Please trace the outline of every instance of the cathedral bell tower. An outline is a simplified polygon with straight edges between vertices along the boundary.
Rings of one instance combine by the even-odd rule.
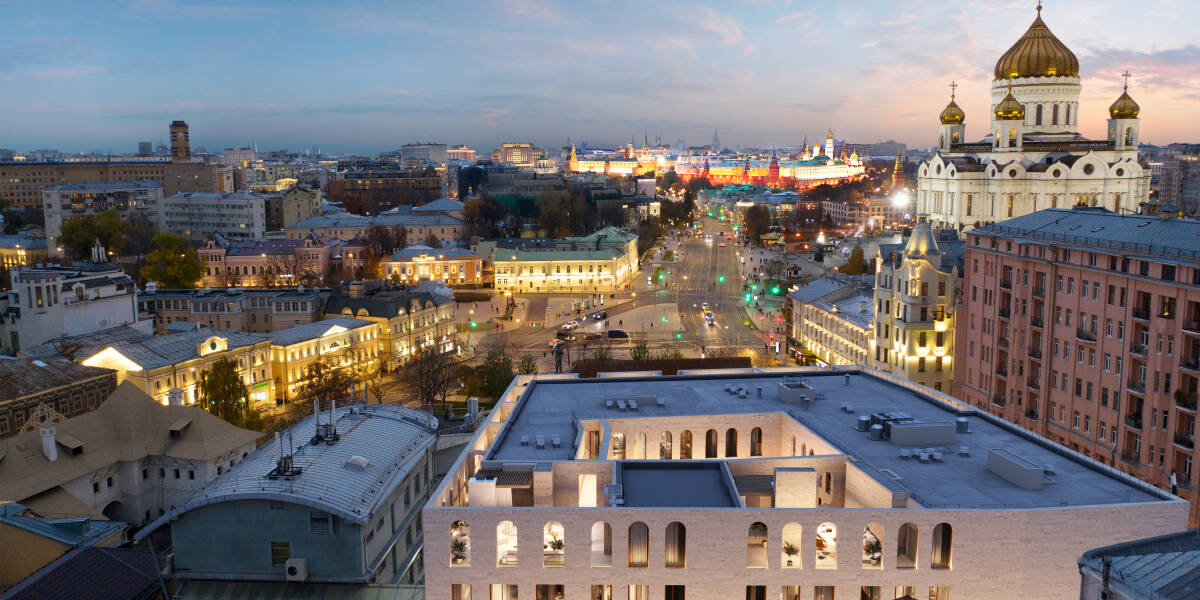
[[[940,115],[939,150],[950,150],[954,146],[963,142],[965,138],[965,113],[955,101],[955,89],[958,85],[952,81],[950,85],[952,92],[950,101]]]
[[[1025,107],[1014,98],[1011,89],[1012,85],[1010,81],[1009,92],[994,111],[994,121],[997,129],[993,132],[993,147],[998,150],[1021,151],[1025,128]]]
[[[1140,106],[1128,95],[1128,83],[1129,73],[1127,72],[1122,75],[1125,79],[1125,83],[1122,95],[1109,107],[1110,118],[1108,122],[1108,138],[1114,145],[1117,150],[1137,150],[1139,139],[1139,120]]]

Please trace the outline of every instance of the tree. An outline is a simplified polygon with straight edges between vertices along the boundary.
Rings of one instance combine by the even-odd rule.
[[[198,392],[201,404],[204,409],[235,426],[261,430],[262,422],[257,413],[249,404],[249,394],[237,367],[236,363],[226,358],[222,358],[207,369],[201,372],[198,384]]]
[[[693,178],[688,181],[686,185],[686,189],[695,195],[701,191],[711,189],[714,187],[707,178]]]
[[[669,189],[675,184],[681,182],[681,179],[673,169],[662,174],[658,179],[657,185],[659,188],[664,190]]]
[[[344,396],[347,389],[353,382],[350,372],[340,364],[337,358],[327,356],[319,358],[311,363],[306,367],[297,392],[296,397],[306,400],[315,399],[324,404],[330,404],[334,400]]]
[[[167,289],[186,289],[193,288],[203,275],[203,268],[198,258],[196,249],[187,244],[183,238],[170,233],[162,233],[154,236],[154,243],[158,247],[147,255],[147,264],[142,271],[143,276],[148,280],[154,281]]]
[[[74,259],[83,260],[89,257],[92,247],[99,241],[107,250],[118,256],[123,249],[126,230],[125,224],[116,211],[110,209],[100,213],[83,215],[69,220],[63,223],[59,242]]]
[[[140,213],[133,213],[125,223],[125,250],[130,254],[142,257],[157,248],[154,241],[158,226],[152,221]]]
[[[499,398],[507,388],[515,375],[510,350],[502,345],[494,345],[488,349],[484,357],[484,363],[479,370],[481,377],[481,386],[484,394],[492,398]]]
[[[516,369],[519,374],[526,375],[536,374],[538,371],[538,366],[534,354],[526,352],[519,356]]]
[[[400,374],[401,381],[407,388],[410,395],[417,400],[425,410],[432,410],[436,402],[444,403],[452,381],[452,358],[447,354],[440,351],[437,346],[430,346],[416,352]]]
[[[864,273],[868,267],[864,260],[864,254],[861,246],[855,246],[845,264],[837,270],[842,273],[852,275],[859,275]]]
[[[361,349],[351,351],[350,356],[351,361],[350,368],[352,385],[365,385],[368,396],[363,398],[363,402],[370,402],[369,394],[373,394],[378,402],[382,404],[383,365],[379,357],[374,356]]]
[[[408,233],[407,228],[401,225],[399,226],[395,226],[392,230],[393,244],[395,248],[404,248],[408,246]]]
[[[746,232],[752,243],[758,244],[761,236],[769,232],[771,219],[769,211],[765,206],[756,204],[746,209],[744,216],[744,221]]]
[[[434,233],[430,232],[426,237],[423,243],[431,248],[441,248],[442,246],[441,242],[437,236]]]
[[[370,226],[365,233],[365,241],[373,251],[374,255],[379,256],[387,255],[396,249],[395,238],[391,229],[381,225],[376,224]]]
[[[567,194],[564,190],[556,189],[548,189],[535,202],[538,213],[538,220],[545,232],[545,236],[549,238],[560,238],[566,235],[568,231],[567,217],[565,207],[568,200]]]

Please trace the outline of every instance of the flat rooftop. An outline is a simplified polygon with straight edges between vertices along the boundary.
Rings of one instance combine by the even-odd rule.
[[[622,461],[621,466],[624,507],[662,507],[716,508],[737,507],[740,503],[728,471],[720,461]]]
[[[903,486],[917,503],[930,508],[1031,508],[1167,501],[1168,495],[1051,442],[967,407],[958,408],[935,392],[919,393],[870,370],[846,369],[842,370],[755,373],[743,372],[672,376],[637,376],[594,379],[533,379],[486,455],[489,460],[523,462],[574,461],[577,421],[666,417],[781,413],[794,420],[854,461],[865,463],[863,471],[887,487]],[[943,462],[924,462],[899,456],[904,447],[886,440],[877,442],[857,430],[859,417],[881,411],[902,412],[923,423],[954,422],[959,416],[968,418],[969,433],[958,433],[954,443],[920,445],[948,447]],[[987,469],[988,449],[1003,449],[1036,465],[1051,466],[1053,483],[1036,490],[1023,489]],[[786,377],[804,376],[809,395],[824,394],[824,398],[806,405],[780,399],[778,388]],[[638,398],[638,410],[608,408],[605,399]],[[529,443],[539,437],[550,441],[555,434],[563,441],[559,447]],[[747,388],[749,397],[740,398],[726,391],[727,386]],[[792,457],[726,459],[730,460],[788,460]],[[959,446],[968,446],[969,456],[959,456]],[[627,485],[626,498],[639,492]],[[853,412],[843,410],[843,404],[852,404]],[[646,472],[635,469],[635,480]],[[650,477],[668,476],[650,471]]]

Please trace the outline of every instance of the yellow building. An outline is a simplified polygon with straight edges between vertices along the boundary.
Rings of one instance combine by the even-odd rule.
[[[571,237],[556,241],[554,249],[526,250],[494,247],[491,251],[494,271],[494,287],[499,290],[508,290],[520,292],[613,292],[625,287],[636,272],[638,267],[636,235],[613,227],[607,227],[587,236]]]
[[[198,385],[202,373],[222,358],[235,362],[249,392],[252,405],[260,409],[273,407],[275,398],[271,375],[271,340],[267,335],[229,331],[215,332],[205,328],[158,337],[137,336],[84,350],[81,364],[117,370],[119,383],[129,381],[161,404],[195,404],[199,399]]]
[[[21,235],[10,235],[0,234],[0,269],[9,269],[45,263],[48,256],[46,240],[28,237]]]
[[[332,359],[341,369],[361,365],[361,361],[378,362],[381,354],[381,342],[380,327],[378,323],[343,316],[297,326],[270,334],[271,344],[271,368],[275,387],[282,403],[295,399],[300,386],[305,380],[308,366],[320,359]]]
[[[437,249],[421,244],[415,244],[393,254],[382,262],[384,277],[396,283],[414,285],[422,281],[444,281],[450,285],[462,284],[466,285],[483,283],[483,258],[475,252],[455,248]]]
[[[426,292],[380,292],[367,295],[361,288],[362,284],[351,284],[350,295],[331,296],[326,306],[326,314],[332,317],[343,316],[376,323],[380,326],[380,347],[387,368],[391,369],[407,363],[414,353],[429,347],[438,347],[443,353],[456,350],[454,311],[454,306],[450,298]]]

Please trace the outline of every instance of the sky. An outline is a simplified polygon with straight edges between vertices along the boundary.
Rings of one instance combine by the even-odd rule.
[[[1034,0],[689,1],[541,0],[330,2],[248,0],[244,2],[157,0],[64,3],[0,0],[0,148],[132,152],[138,141],[165,141],[170,120],[188,121],[193,145],[215,150],[256,141],[258,148],[373,153],[417,141],[466,143],[485,152],[505,141],[530,141],[550,149],[570,141],[595,147],[621,144],[645,132],[668,143],[708,144],[715,128],[724,146],[794,146],[833,130],[837,138],[862,143],[894,139],[918,146],[933,145],[951,81],[956,81],[970,140],[986,134],[989,87],[995,62],[1036,17]],[[1109,104],[1120,94],[1122,70],[1131,71],[1130,93],[1141,106],[1143,142],[1200,141],[1200,39],[1195,35],[1200,3],[1191,0],[1046,0],[1043,19],[1081,59],[1081,132],[1102,138]]]

